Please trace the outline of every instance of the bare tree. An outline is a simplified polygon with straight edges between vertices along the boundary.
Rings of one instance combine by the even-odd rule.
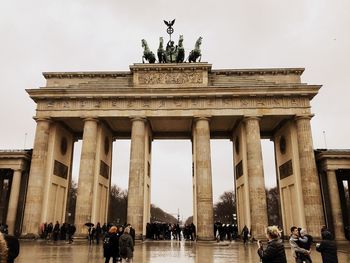
[[[280,209],[280,204],[279,191],[277,187],[274,187],[270,189],[265,189],[266,193],[267,205],[268,223],[269,225],[273,225],[282,226],[281,216]]]
[[[128,195],[127,190],[124,190],[120,188],[120,187],[116,185],[112,185],[110,191],[109,209],[108,218],[108,222],[111,223],[118,225],[127,223],[127,205]]]
[[[214,204],[214,221],[216,222],[218,221],[225,224],[232,224],[233,222],[233,216],[236,212],[236,204],[235,195],[233,191],[225,191],[220,197],[218,202]]]

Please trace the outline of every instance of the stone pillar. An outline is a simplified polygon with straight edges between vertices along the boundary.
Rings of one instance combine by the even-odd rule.
[[[12,180],[11,190],[8,208],[6,223],[8,226],[9,234],[14,235],[15,228],[15,224],[17,212],[18,203],[20,191],[20,186],[21,182],[22,170],[20,169],[16,169],[18,170],[14,170],[14,172]]]
[[[335,239],[338,240],[345,240],[344,226],[343,221],[341,206],[341,203],[339,193],[338,185],[336,177],[336,172],[333,170],[327,170],[327,178],[329,194],[333,222]]]
[[[86,118],[84,121],[84,126],[82,147],[79,174],[78,187],[76,207],[75,222],[77,230],[78,235],[87,233],[85,227],[84,229],[84,224],[91,221],[92,209],[93,191],[95,168],[96,147],[97,137],[98,120],[95,118]]]
[[[209,119],[205,117],[199,117],[194,120],[195,159],[196,173],[196,189],[197,223],[197,236],[198,240],[210,241],[214,239],[213,230],[214,219],[213,218],[213,207],[212,184],[211,159],[210,144],[210,134]]]
[[[324,220],[320,186],[317,172],[312,139],[310,120],[312,116],[310,115],[303,115],[301,116],[296,116],[295,120],[297,129],[298,145],[300,168],[301,181],[304,204],[305,218],[307,231],[312,235],[316,237],[320,237],[320,231],[323,224],[324,226]]]
[[[267,212],[267,204],[266,199],[264,178],[263,165],[261,146],[260,128],[259,124],[260,118],[255,116],[251,116],[249,117],[245,117],[244,121],[245,123],[246,136],[247,156],[247,168],[248,172],[249,194],[250,205],[251,223],[250,227],[254,238],[265,238],[265,229],[268,225]]]
[[[24,214],[22,234],[25,236],[29,234],[30,235],[38,235],[39,231],[40,221],[42,209],[43,201],[43,197],[45,181],[46,173],[45,175],[46,168],[45,170],[47,159],[48,144],[50,129],[50,123],[51,121],[47,118],[37,118],[36,120],[37,124],[32,157],[27,192],[25,208]]]
[[[143,227],[144,205],[144,185],[145,163],[145,146],[146,124],[146,118],[137,117],[132,119],[131,143],[129,176],[128,195],[127,219],[127,223],[130,223],[135,230],[136,239],[142,239]]]

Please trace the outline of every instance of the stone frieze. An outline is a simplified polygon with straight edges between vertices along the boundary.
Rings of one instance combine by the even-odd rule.
[[[76,98],[68,99],[55,99],[42,101],[38,102],[38,110],[48,111],[75,110],[97,110],[101,109],[106,110],[113,110],[117,109],[124,110],[157,110],[161,109],[165,110],[180,109],[186,110],[207,109],[255,109],[288,108],[304,108],[310,106],[308,98],[292,97],[259,97],[261,98],[241,97],[186,97],[148,98],[128,98],[124,97],[122,98],[94,99],[80,99]]]

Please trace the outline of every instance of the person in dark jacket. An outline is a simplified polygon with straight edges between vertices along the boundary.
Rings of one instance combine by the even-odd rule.
[[[6,241],[8,249],[8,254],[7,263],[13,263],[19,254],[20,250],[20,245],[17,237],[16,237],[12,235],[6,235],[5,233],[4,237]]]
[[[118,238],[119,240],[118,230],[116,226],[112,226],[106,234],[104,238],[104,242],[103,247],[104,251],[105,263],[109,263],[111,257],[113,263],[116,263],[119,256],[119,247]]]
[[[266,236],[268,239],[267,247],[264,249],[261,241],[259,239],[258,244],[258,254],[263,263],[287,263],[287,261],[284,247],[283,243],[280,238],[280,232],[277,226],[268,226],[266,232]]]
[[[327,230],[322,232],[322,241],[316,245],[316,250],[321,253],[323,263],[338,263],[337,251],[337,247],[335,242],[331,233]]]
[[[123,234],[119,239],[119,247],[120,255],[122,259],[122,262],[126,262],[131,263],[133,262],[133,258],[134,244],[133,240],[130,234],[130,228],[128,227],[126,227]]]

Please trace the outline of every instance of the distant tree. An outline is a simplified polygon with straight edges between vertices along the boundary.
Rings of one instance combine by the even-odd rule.
[[[177,223],[177,218],[176,218],[170,214],[164,211],[160,208],[156,206],[153,204],[151,204],[151,223],[156,222],[161,222],[175,224]]]
[[[275,225],[282,226],[282,223],[280,211],[280,204],[279,191],[277,187],[274,187],[269,189],[265,189],[266,193],[267,204],[268,224],[271,225]]]
[[[192,223],[193,221],[193,216],[191,216],[187,218],[185,222],[186,225],[188,225]]]
[[[117,225],[127,223],[127,205],[128,195],[127,190],[124,190],[120,188],[120,187],[116,185],[112,185],[110,190],[110,194],[108,220],[109,223],[112,223]]]
[[[225,191],[220,197],[218,202],[214,204],[214,220],[215,222],[220,221],[220,222],[225,224],[229,224],[233,223],[233,214],[236,213],[236,210],[235,195],[233,191]]]

